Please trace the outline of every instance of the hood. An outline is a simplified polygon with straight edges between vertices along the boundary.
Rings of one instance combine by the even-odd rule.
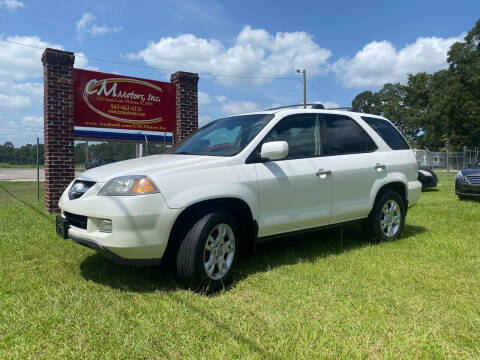
[[[475,174],[479,174],[480,176],[480,167],[473,167],[471,168],[466,168],[461,170],[462,174],[467,175]]]
[[[131,175],[145,175],[151,177],[155,177],[158,175],[165,175],[174,172],[176,176],[184,171],[190,171],[195,169],[219,166],[230,161],[231,158],[210,156],[188,155],[164,154],[162,155],[154,155],[117,162],[90,169],[77,176],[79,180],[85,180],[103,183],[108,181],[113,178],[120,176]]]

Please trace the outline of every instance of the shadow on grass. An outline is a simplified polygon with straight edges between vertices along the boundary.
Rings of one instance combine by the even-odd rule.
[[[439,192],[440,190],[436,187],[433,187],[429,188],[422,188],[422,192],[424,193],[433,192]]]
[[[293,265],[299,262],[314,262],[320,259],[366,246],[376,246],[362,235],[360,225],[352,225],[343,228],[343,237],[340,228],[322,230],[302,235],[288,236],[267,242],[259,244],[256,255],[247,259],[243,258],[239,261],[234,277],[233,285],[252,274],[267,271],[278,266]],[[82,276],[86,279],[113,288],[127,291],[140,292],[170,291],[183,287],[171,270],[163,266],[155,266],[137,267],[118,265],[98,254],[91,254],[80,265]],[[403,236],[396,241],[405,241],[412,237],[425,232],[425,228],[420,226],[406,225]]]

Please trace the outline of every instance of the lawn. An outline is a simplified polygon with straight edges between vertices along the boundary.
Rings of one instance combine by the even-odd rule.
[[[93,251],[57,237],[54,230],[54,217],[44,214],[43,204],[36,203],[35,183],[0,183],[0,359],[173,359],[190,358],[213,359],[319,359],[323,358],[358,359],[362,358],[409,359],[480,359],[480,201],[458,201],[453,190],[454,175],[441,174],[438,190],[424,193],[418,205],[409,211],[405,235],[395,242],[372,244],[362,238],[359,226],[345,227],[342,242],[338,228],[260,245],[255,258],[242,260],[230,289],[208,296],[183,289],[171,274],[159,267],[133,268],[115,265]]]

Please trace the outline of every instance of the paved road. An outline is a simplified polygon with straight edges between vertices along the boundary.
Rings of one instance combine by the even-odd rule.
[[[0,181],[36,181],[37,177],[37,169],[12,168],[6,169],[0,169]],[[44,169],[40,169],[40,181],[45,181]],[[80,173],[76,172],[76,176]]]

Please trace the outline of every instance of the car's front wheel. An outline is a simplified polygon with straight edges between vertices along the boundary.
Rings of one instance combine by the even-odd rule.
[[[192,288],[197,290],[210,290],[214,291],[226,286],[231,282],[232,276],[232,272],[236,262],[238,254],[238,230],[235,221],[229,214],[220,211],[204,215],[195,222],[188,231],[181,244],[177,254],[177,271],[187,285]]]
[[[370,214],[365,223],[368,236],[373,240],[380,241],[391,241],[397,239],[402,234],[405,223],[406,207],[403,199],[396,191],[386,191],[377,198]]]

